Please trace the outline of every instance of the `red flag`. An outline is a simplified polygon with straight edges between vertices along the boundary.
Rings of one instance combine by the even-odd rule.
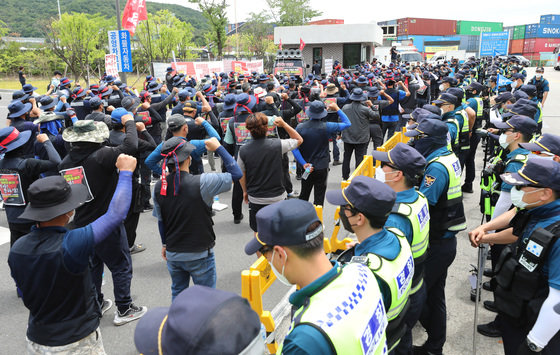
[[[279,45],[279,49],[282,50],[283,48],[282,49],[283,44],[282,46],[282,40],[280,39]]]
[[[130,32],[131,37],[134,35],[136,27],[139,21],[147,20],[146,1],[144,0],[128,0],[123,12],[122,21],[122,27]]]
[[[303,48],[305,47],[305,45],[304,41],[300,38],[300,48],[299,46],[300,51],[304,49]]]

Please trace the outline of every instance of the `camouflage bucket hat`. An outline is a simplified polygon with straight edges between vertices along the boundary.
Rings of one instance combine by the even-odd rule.
[[[78,142],[82,142],[103,143],[109,136],[109,130],[106,124],[102,122],[96,122],[92,120],[81,120],[76,122],[73,126],[66,129],[63,133],[63,140],[70,143]]]
[[[55,112],[44,112],[43,114],[42,112],[38,119],[34,120],[33,123],[36,124],[40,123],[49,122],[56,120],[63,120],[64,118],[64,116],[56,114]]]

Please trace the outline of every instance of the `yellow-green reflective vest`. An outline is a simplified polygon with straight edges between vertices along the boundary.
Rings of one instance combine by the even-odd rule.
[[[388,323],[381,293],[374,275],[366,266],[358,263],[349,263],[344,266],[332,280],[317,293],[313,295],[295,312],[289,332],[301,324],[309,325],[317,329],[326,337],[335,353],[344,355],[363,354],[379,355],[387,353],[386,336],[385,330]],[[282,354],[282,345],[278,350],[277,354]]]
[[[470,133],[468,115],[465,109],[456,112],[458,113],[462,116],[463,120],[463,124],[458,132],[458,143],[461,151],[462,150],[469,150],[470,148],[470,138],[469,131]]]
[[[449,179],[449,183],[444,202],[441,207],[443,209],[453,208],[457,205],[462,204],[461,177],[461,171],[460,163],[456,155],[450,152],[449,154],[441,155],[434,158],[428,162],[428,165],[434,162],[437,162],[443,165],[447,171]],[[466,229],[466,222],[464,214],[461,216],[457,214],[455,220],[445,220],[437,221],[437,225],[442,226],[446,229],[454,232]],[[434,225],[433,214],[432,217],[432,226]],[[439,200],[436,208],[440,204]]]
[[[421,192],[417,191],[418,197],[414,202],[408,203],[396,203],[392,212],[403,216],[407,218],[412,227],[413,236],[412,237],[411,250],[414,260],[415,269],[420,263],[424,261],[429,242],[429,222],[430,218],[428,200]],[[413,294],[419,290],[423,283],[422,275],[418,275],[414,275],[410,294]]]
[[[537,122],[538,124],[542,122],[542,117],[543,115],[542,110],[542,106],[541,102],[538,102],[537,106],[538,108],[538,117]]]
[[[482,119],[483,115],[483,102],[482,98],[478,97],[473,97],[477,103],[477,107],[476,116],[477,119]]]

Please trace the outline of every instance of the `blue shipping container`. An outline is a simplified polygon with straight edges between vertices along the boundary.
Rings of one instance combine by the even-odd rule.
[[[553,24],[560,25],[560,15],[542,15],[540,18],[540,24]]]
[[[548,24],[540,24],[538,27],[536,35],[537,38],[560,38],[560,25]]]
[[[527,26],[526,24],[525,39],[530,38],[535,38],[537,35],[538,24],[528,24]]]

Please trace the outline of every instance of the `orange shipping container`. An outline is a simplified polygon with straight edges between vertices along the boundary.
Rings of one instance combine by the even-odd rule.
[[[524,39],[516,39],[510,41],[509,54],[519,54],[523,53],[524,41]]]
[[[420,18],[403,18],[397,20],[398,27],[397,32],[397,36],[414,35],[434,35],[439,36],[452,35],[456,34],[457,20],[451,20],[430,19]]]

